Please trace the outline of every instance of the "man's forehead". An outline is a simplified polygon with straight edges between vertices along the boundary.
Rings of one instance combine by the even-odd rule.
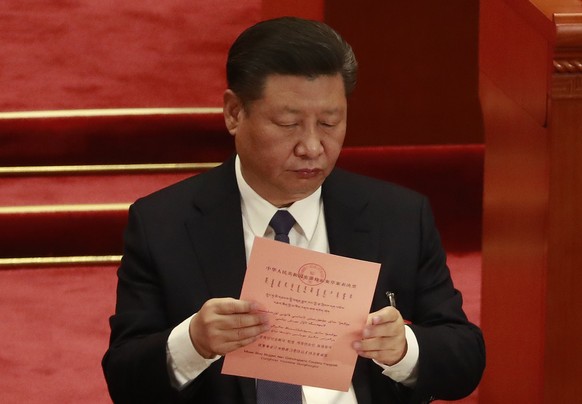
[[[265,85],[271,82],[288,79],[290,80],[297,79],[301,79],[309,81],[314,81],[319,78],[324,77],[333,78],[335,77],[342,78],[340,71],[332,74],[287,74],[273,73],[266,75],[264,81]]]
[[[333,80],[326,81],[325,86],[337,86],[337,90],[341,91],[345,96],[345,88],[342,75],[338,73],[333,75],[320,75],[314,76],[290,75],[272,74],[266,77],[262,87],[261,98],[270,97],[275,98],[282,92],[288,91],[292,93],[297,90],[302,90],[301,86],[306,82],[315,82],[320,78]]]
[[[249,114],[252,109],[261,108],[268,108],[283,113],[301,113],[309,102],[318,100],[322,105],[318,108],[327,114],[335,114],[344,112],[347,101],[343,79],[340,73],[330,75],[297,75],[271,74],[266,77],[261,88],[260,97],[245,103],[245,108]],[[327,78],[333,80],[326,80],[326,83],[322,83],[324,88],[315,90],[315,94],[305,95],[303,84],[313,82],[320,78]]]

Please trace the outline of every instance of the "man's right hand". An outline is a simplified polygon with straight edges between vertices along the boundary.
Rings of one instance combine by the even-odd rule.
[[[218,355],[223,355],[255,341],[259,335],[270,329],[268,313],[260,312],[256,303],[230,298],[215,298],[206,301],[196,315],[192,317],[189,326],[189,334],[194,347],[201,356],[208,359]]]

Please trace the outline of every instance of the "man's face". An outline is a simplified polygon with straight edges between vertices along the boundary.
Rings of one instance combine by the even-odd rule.
[[[299,76],[273,75],[267,77],[262,97],[243,108],[240,100],[232,91],[227,90],[224,97],[225,121],[230,132],[235,138],[236,149],[240,159],[243,176],[249,185],[261,196],[275,206],[285,206],[311,195],[321,184],[334,167],[343,143],[346,129],[347,105],[343,80],[340,74],[332,76],[319,76],[312,78]]]

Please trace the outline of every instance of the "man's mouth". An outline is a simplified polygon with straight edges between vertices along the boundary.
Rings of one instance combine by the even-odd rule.
[[[315,177],[319,175],[323,171],[320,169],[297,169],[299,170],[294,170],[300,178],[304,178],[307,179]]]

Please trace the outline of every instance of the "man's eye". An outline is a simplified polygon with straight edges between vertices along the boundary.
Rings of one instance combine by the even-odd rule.
[[[320,123],[320,124],[325,127],[330,128],[335,127],[336,125],[335,123],[323,122]]]
[[[291,128],[297,126],[297,123],[278,123],[278,126],[287,128]]]

